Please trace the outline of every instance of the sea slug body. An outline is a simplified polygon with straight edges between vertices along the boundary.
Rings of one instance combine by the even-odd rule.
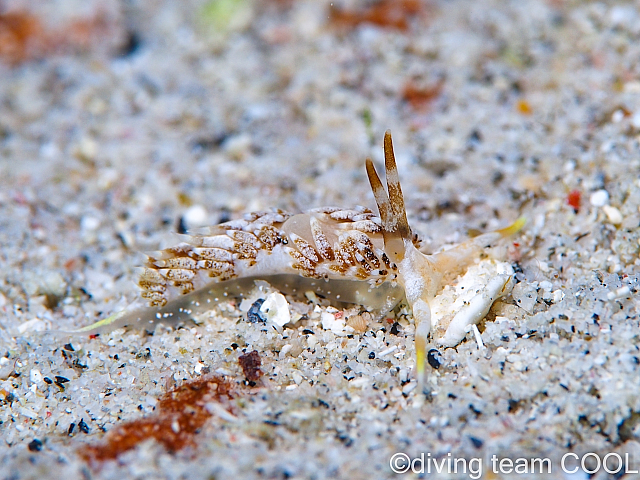
[[[366,170],[380,216],[362,206],[346,209],[333,207],[317,208],[296,215],[277,210],[252,213],[241,219],[210,227],[203,232],[187,236],[184,242],[151,255],[141,273],[138,283],[149,305],[160,309],[155,315],[159,318],[190,311],[200,300],[199,293],[215,287],[236,284],[243,285],[242,280],[259,278],[268,279],[271,284],[285,293],[302,289],[314,288],[341,302],[362,304],[386,315],[404,296],[412,310],[415,323],[416,366],[419,386],[424,387],[425,359],[432,322],[430,304],[443,285],[465,271],[477,258],[483,249],[503,237],[513,234],[522,228],[524,220],[520,219],[507,228],[478,236],[443,252],[427,255],[417,249],[418,242],[408,223],[390,134],[387,130],[384,139],[384,151],[387,189],[383,185],[370,158],[366,160]],[[468,326],[482,319],[495,299],[508,293],[511,286],[511,275],[505,273],[490,280],[451,322],[439,343],[453,347],[465,337]],[[126,314],[105,322],[121,325],[130,320],[149,319],[143,315]]]

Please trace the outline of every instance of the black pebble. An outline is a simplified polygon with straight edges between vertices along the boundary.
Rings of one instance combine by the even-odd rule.
[[[442,363],[441,360],[441,353],[436,349],[430,349],[427,355],[427,360],[430,366],[435,369],[439,369]]]
[[[484,444],[483,440],[477,438],[472,436],[469,436],[469,439],[472,443],[475,448],[478,449],[482,448],[483,444]]]
[[[249,322],[254,323],[266,323],[266,319],[260,309],[265,300],[260,298],[253,303],[249,309],[247,313],[247,318]]]
[[[373,351],[368,354],[368,358],[372,360],[376,358],[375,351],[374,353]]]
[[[88,434],[90,430],[89,431],[89,426],[85,423],[84,419],[81,419],[78,425],[80,431],[86,434]]]
[[[118,51],[118,56],[122,57],[126,57],[131,55],[138,51],[141,44],[141,40],[139,35],[134,31],[128,31],[125,41]]]
[[[28,449],[32,452],[37,452],[42,450],[43,445],[42,441],[41,441],[37,439],[33,439],[28,445]]]
[[[181,234],[185,234],[189,231],[184,220],[184,216],[180,216],[176,227],[177,233]]]

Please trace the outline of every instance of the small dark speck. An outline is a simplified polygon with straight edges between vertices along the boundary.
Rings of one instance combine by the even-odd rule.
[[[42,450],[43,444],[39,439],[33,439],[28,445],[28,449],[32,452],[38,452]]]
[[[65,377],[59,376],[55,376],[55,384],[62,389],[64,389],[64,383],[70,382],[68,381],[70,380]]]
[[[220,223],[224,223],[230,221],[231,219],[231,215],[230,210],[226,209],[222,209],[220,213],[220,217],[218,218],[218,222]]]
[[[478,449],[482,448],[482,447],[484,443],[482,440],[472,436],[469,436],[469,439],[475,448]]]
[[[44,377],[43,379],[46,384],[50,385],[54,382],[48,377]]]
[[[133,31],[127,32],[126,40],[120,48],[118,53],[120,57],[127,57],[137,52],[141,44],[141,40],[137,32]]]
[[[197,139],[192,143],[192,148],[196,154],[197,153],[207,150],[212,150],[221,146],[228,137],[230,135],[226,132],[220,132],[222,133],[217,133],[210,136]]]
[[[235,351],[238,347],[238,344],[236,343],[232,343],[231,346]]]
[[[180,216],[176,229],[179,234],[186,234],[188,230],[188,229],[185,223],[184,218],[183,216]]]
[[[78,424],[78,426],[80,431],[85,434],[88,434],[90,430],[88,425],[85,422],[82,418]]]
[[[67,434],[69,435],[67,436],[72,436],[76,426],[75,422],[71,422],[73,423],[70,423]]]
[[[311,335],[315,333],[311,330],[309,329],[305,329],[301,332],[306,335]]]
[[[476,143],[481,143],[483,139],[483,137],[481,133],[478,129],[474,129],[470,134],[468,138],[469,143],[473,143],[478,144]]]
[[[368,354],[368,358],[371,360],[375,359],[376,355],[373,351]]]
[[[439,369],[442,363],[441,361],[442,357],[440,352],[436,349],[430,349],[428,353],[427,354],[427,360],[430,366],[435,369]]]
[[[482,411],[476,408],[473,404],[469,404],[469,409],[477,416],[481,415],[482,413]]]
[[[66,344],[65,344],[63,348],[68,351],[72,351],[71,352],[75,351],[72,345],[73,344],[68,343]]]
[[[399,331],[399,327],[401,326],[397,322],[393,324],[390,330],[390,334],[394,335],[398,335]]]

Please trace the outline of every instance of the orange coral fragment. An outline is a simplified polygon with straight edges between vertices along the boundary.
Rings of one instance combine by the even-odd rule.
[[[330,20],[334,24],[353,28],[363,23],[368,23],[384,27],[393,28],[404,31],[408,29],[410,19],[420,13],[424,7],[419,0],[382,0],[366,8],[357,10],[343,10],[335,7],[330,10]]]
[[[170,452],[176,452],[188,446],[194,446],[195,442],[194,437],[212,415],[206,408],[207,403],[216,402],[226,405],[233,396],[233,385],[220,376],[207,376],[185,383],[162,396],[158,402],[156,412],[152,415],[120,425],[108,434],[106,440],[103,444],[84,447],[80,455],[88,461],[103,461],[116,459],[119,455],[133,448],[140,443],[152,438],[162,445]]]
[[[581,204],[581,192],[578,190],[573,190],[568,194],[567,198],[566,203],[573,208],[576,213],[579,211]]]
[[[408,81],[404,86],[402,92],[402,98],[410,104],[412,108],[419,110],[423,110],[434,100],[439,96],[442,91],[444,82],[440,81],[436,84],[431,86],[423,87],[418,86],[414,81]]]
[[[11,65],[16,65],[25,61],[42,58],[48,55],[91,50],[93,48],[102,48],[106,45],[111,48],[122,42],[122,30],[117,20],[100,11],[91,17],[71,19],[60,29],[47,28],[46,19],[41,19],[26,11],[13,11],[0,14],[0,60],[4,60]]]
[[[531,105],[525,100],[518,100],[516,107],[518,112],[524,115],[529,115],[533,113],[533,111]]]
[[[14,12],[12,13],[0,14],[0,56],[6,59],[9,63],[14,64],[32,57],[38,51],[42,48],[43,34],[42,26],[38,19],[28,13],[22,12]]]
[[[240,356],[238,359],[246,379],[251,382],[256,382],[263,374],[260,368],[262,364],[262,362],[258,351],[255,350],[251,352]]]

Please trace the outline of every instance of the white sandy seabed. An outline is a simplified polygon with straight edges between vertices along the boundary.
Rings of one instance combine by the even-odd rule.
[[[230,2],[219,14],[211,2],[72,2],[26,3],[32,13],[56,30],[76,14],[89,16],[102,7],[113,38],[139,42],[125,51],[96,47],[0,67],[0,479],[55,478],[394,478],[408,457],[416,471],[457,463],[458,471],[441,477],[477,478],[477,466],[488,479],[507,475],[510,461],[521,466],[511,475],[524,479],[534,460],[549,459],[551,478],[567,478],[561,461],[583,479],[608,454],[607,469],[640,470],[640,368],[638,302],[640,218],[640,14],[634,3],[495,1],[400,2],[420,7],[405,30],[364,23],[339,28],[328,19],[332,8],[367,9],[374,3],[313,1]],[[172,232],[241,216],[243,212],[276,207],[293,211],[325,205],[374,205],[365,177],[364,157],[380,162],[382,134],[391,128],[411,224],[427,252],[464,239],[470,233],[500,228],[522,215],[530,220],[524,230],[497,250],[515,268],[514,292],[496,303],[478,329],[482,346],[471,331],[456,348],[438,348],[427,376],[430,393],[425,400],[415,389],[413,321],[408,309],[399,307],[390,321],[358,316],[359,310],[286,297],[294,322],[282,328],[247,321],[247,308],[271,291],[255,289],[242,301],[224,298],[192,321],[151,331],[121,329],[95,337],[59,338],[41,333],[42,329],[82,327],[123,309],[137,298],[134,268],[145,260],[141,253],[176,243]],[[228,410],[215,407],[189,447],[171,454],[156,440],[145,441],[111,461],[90,464],[80,453],[101,444],[117,426],[158,413],[158,400],[175,386],[213,374],[225,377],[236,391]],[[261,355],[263,377],[248,386],[237,358],[255,350]],[[230,16],[212,35],[210,22],[222,14]],[[437,94],[415,100],[407,87]],[[602,464],[594,478],[608,477]],[[581,469],[574,462],[589,453]]]

